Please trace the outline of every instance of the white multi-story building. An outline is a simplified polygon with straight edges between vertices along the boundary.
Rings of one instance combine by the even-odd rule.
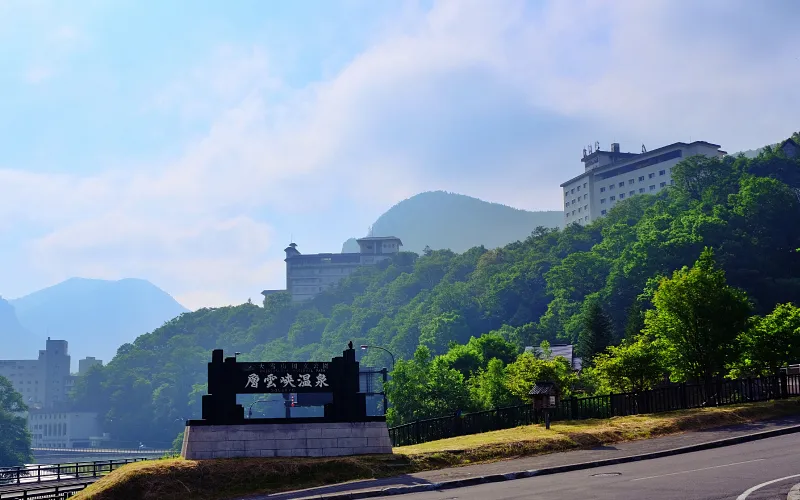
[[[38,360],[0,360],[0,375],[9,380],[16,391],[21,394],[25,403],[32,408],[48,408],[67,401],[73,378],[70,374],[70,357],[68,353],[68,342],[63,340],[52,340],[48,337],[45,350],[40,350]]]
[[[302,254],[296,249],[297,245],[293,242],[285,249],[286,255],[286,289],[291,295],[293,301],[301,301],[309,299],[333,286],[361,266],[375,264],[399,252],[403,242],[398,238],[391,236],[384,237],[367,237],[356,240],[361,250],[357,253],[338,253]],[[264,290],[261,294],[266,296],[283,290]]]
[[[621,153],[618,143],[612,143],[609,151],[597,150],[583,155],[584,172],[561,185],[564,195],[565,226],[574,223],[585,225],[605,215],[618,202],[638,194],[654,194],[664,189],[673,183],[671,173],[672,167],[685,158],[698,155],[723,157],[727,152],[720,150],[720,146],[703,141],[696,141],[689,143],[679,142],[650,151],[646,151],[642,147],[642,153]]]
[[[38,410],[31,410],[28,415],[28,425],[32,440],[32,448],[79,448],[92,446],[93,436],[97,436],[101,432],[98,423],[97,413],[89,412],[77,412]]]

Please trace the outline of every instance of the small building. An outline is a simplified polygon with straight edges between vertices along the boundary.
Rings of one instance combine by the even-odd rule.
[[[560,390],[554,382],[546,381],[536,382],[529,393],[532,399],[533,408],[537,410],[544,408],[556,408],[560,401]]]
[[[547,359],[550,360],[560,356],[565,358],[570,364],[573,370],[580,371],[582,367],[582,358],[574,356],[574,346],[571,344],[551,344],[550,348],[551,354]],[[535,346],[529,346],[525,348],[525,352],[531,352],[538,358],[543,358],[543,353],[541,347]]]
[[[360,267],[367,265],[372,265],[389,258],[400,251],[402,244],[401,239],[393,236],[367,237],[356,240],[361,250],[357,253],[333,253],[301,254],[297,248],[297,244],[292,243],[284,250],[286,254],[286,291],[290,293],[293,301],[302,301],[310,299],[337,284],[343,279]],[[279,290],[263,290],[262,295],[266,296],[280,292]]]

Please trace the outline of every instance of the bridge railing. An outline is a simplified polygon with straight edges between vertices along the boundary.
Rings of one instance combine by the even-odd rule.
[[[79,453],[86,454],[135,454],[158,455],[169,454],[174,451],[170,449],[133,448],[54,448],[35,447],[31,448],[33,452],[40,452],[62,454],[75,454]]]
[[[79,492],[89,486],[92,482],[83,482],[79,483],[64,485],[55,485],[51,487],[41,487],[37,489],[22,489],[4,490],[0,491],[0,499],[5,500],[65,500],[74,496]]]
[[[0,486],[15,484],[29,484],[50,481],[76,480],[83,478],[97,478],[127,464],[148,460],[148,458],[130,458],[127,459],[57,464],[46,464],[5,468],[0,468]]]

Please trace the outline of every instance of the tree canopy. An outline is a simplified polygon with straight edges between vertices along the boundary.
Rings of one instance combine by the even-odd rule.
[[[26,418],[22,415],[28,409],[23,400],[22,395],[15,391],[10,381],[0,375],[0,467],[10,467],[32,462],[31,447],[31,437],[28,431]]]

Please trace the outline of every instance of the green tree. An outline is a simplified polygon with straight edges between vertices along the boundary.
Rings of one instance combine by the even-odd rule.
[[[637,392],[650,389],[663,379],[665,372],[664,354],[658,343],[650,341],[646,336],[641,335],[637,337],[624,340],[621,345],[608,347],[606,351],[598,355],[595,359],[594,373],[600,382],[600,392],[609,393]]]
[[[469,337],[469,326],[462,315],[456,313],[450,312],[448,313],[443,313],[431,319],[422,329],[418,342],[422,345],[427,345],[434,353],[441,353],[446,351],[450,341],[463,342]]]
[[[532,353],[524,353],[518,356],[517,360],[506,367],[506,386],[510,393],[519,401],[530,401],[529,393],[536,381],[552,381],[560,388],[562,397],[566,397],[570,394],[572,386],[576,378],[569,361],[560,356],[550,360],[539,359]]]
[[[768,375],[777,373],[780,367],[784,367],[791,363],[800,361],[800,308],[788,303],[778,305],[771,313],[764,317],[753,317],[752,327],[742,335],[743,353],[741,362],[733,374],[740,375]]]
[[[22,395],[15,391],[10,381],[0,375],[0,467],[10,467],[32,462],[31,445],[31,437],[28,431],[26,419],[20,415],[28,410],[23,400]]]
[[[635,339],[640,335],[645,326],[644,320],[645,316],[637,300],[628,310],[627,319],[625,327],[625,333],[624,337],[627,339]]]
[[[430,350],[425,346],[419,346],[412,360],[398,362],[391,375],[391,379],[386,385],[387,396],[392,405],[387,413],[387,419],[390,425],[397,425],[418,419],[430,418],[460,410],[471,410],[469,392],[462,373],[449,367],[441,357],[431,359]]]
[[[584,364],[590,365],[595,355],[601,352],[611,343],[613,326],[609,317],[605,312],[597,300],[588,300],[583,315],[583,327],[578,339],[577,354],[582,357]]]
[[[692,268],[684,268],[674,272],[671,278],[666,278],[661,281],[653,297],[654,310],[647,311],[645,322],[645,334],[662,341],[665,346],[668,364],[674,378],[681,380],[689,379],[710,381],[713,377],[725,374],[728,366],[738,359],[739,349],[737,337],[747,329],[752,308],[745,293],[728,285],[725,276],[725,272],[717,267],[712,250],[706,247]]]
[[[472,399],[479,408],[484,409],[488,409],[512,405],[521,402],[518,398],[515,398],[509,390],[506,383],[506,373],[504,364],[499,358],[492,358],[485,369],[480,370],[478,374],[469,380],[470,393]]]

